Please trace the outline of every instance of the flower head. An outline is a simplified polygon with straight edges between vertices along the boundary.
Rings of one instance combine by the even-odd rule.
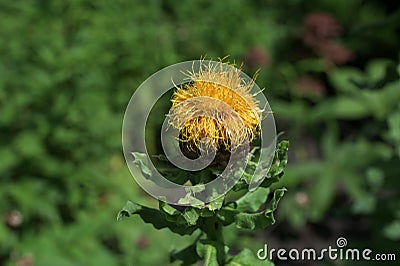
[[[218,64],[212,65],[211,63],[202,68],[197,72],[192,72],[188,73],[189,81],[181,86],[177,86],[172,98],[172,106],[169,112],[169,124],[180,131],[179,139],[181,143],[185,143],[187,149],[197,152],[206,149],[231,151],[248,141],[251,142],[259,133],[261,117],[261,110],[255,97],[250,91],[254,84],[254,80],[248,82],[240,75],[240,71],[231,65],[227,65],[221,62]]]

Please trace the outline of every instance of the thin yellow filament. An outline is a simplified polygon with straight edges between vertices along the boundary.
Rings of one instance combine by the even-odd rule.
[[[261,111],[258,106],[258,102],[250,92],[254,84],[254,80],[247,83],[240,75],[240,71],[233,67],[228,68],[221,63],[214,66],[210,65],[196,73],[192,72],[188,73],[189,78],[189,82],[181,86],[177,86],[172,99],[172,106],[168,115],[170,125],[180,130],[180,141],[188,143],[190,150],[200,150],[201,141],[205,141],[206,146],[215,150],[222,148],[229,151],[235,149],[240,145],[247,141],[251,141],[259,135],[259,131],[261,118]]]

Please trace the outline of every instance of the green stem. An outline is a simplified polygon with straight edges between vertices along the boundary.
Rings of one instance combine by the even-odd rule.
[[[203,220],[204,223],[200,226],[200,228],[205,234],[207,238],[207,240],[211,241],[215,243],[215,247],[217,251],[217,260],[220,265],[223,265],[225,260],[225,246],[223,234],[223,226],[221,221],[215,216],[211,217],[210,217]]]

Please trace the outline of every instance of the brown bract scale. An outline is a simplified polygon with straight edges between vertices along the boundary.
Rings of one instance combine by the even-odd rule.
[[[221,63],[214,65],[209,64],[196,73],[192,72],[188,73],[188,83],[181,86],[177,86],[172,98],[172,106],[169,112],[169,125],[179,130],[180,134],[179,139],[180,143],[186,146],[186,149],[196,152],[206,150],[221,151],[219,150],[232,151],[244,143],[250,142],[259,135],[261,117],[262,111],[259,107],[254,95],[250,91],[254,85],[254,79],[247,83],[240,74],[240,70]]]

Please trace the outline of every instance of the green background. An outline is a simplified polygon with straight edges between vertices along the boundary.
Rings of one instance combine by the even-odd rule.
[[[289,188],[278,209],[277,223],[266,230],[252,234],[228,227],[224,235],[235,253],[246,247],[256,251],[266,243],[271,247],[325,248],[341,236],[347,237],[349,247],[368,247],[377,252],[395,253],[400,261],[400,80],[400,1],[295,0],[283,1],[262,0],[202,1],[89,1],[85,0],[65,1],[12,1],[0,0],[0,265],[168,265],[170,250],[182,248],[191,241],[190,237],[180,237],[166,230],[158,231],[136,218],[116,222],[116,215],[128,198],[149,206],[157,206],[157,202],[136,185],[124,162],[121,144],[121,129],[124,110],[133,92],[148,76],[168,65],[205,56],[212,60],[229,55],[229,61],[244,62],[243,69],[250,77],[260,68],[257,84],[264,90],[274,112],[278,130],[284,132],[281,138],[290,140],[289,166],[280,186]],[[325,261],[312,265],[339,265],[356,263]],[[277,260],[278,265],[288,265]]]

